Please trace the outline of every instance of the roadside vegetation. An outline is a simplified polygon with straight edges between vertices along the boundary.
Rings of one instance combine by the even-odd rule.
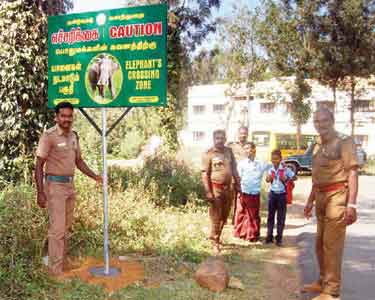
[[[267,299],[264,287],[264,259],[270,254],[270,248],[255,245],[251,250],[247,243],[233,240],[231,232],[226,231],[223,257],[232,275],[238,278],[245,284],[245,291],[230,289],[219,295],[199,287],[195,282],[192,275],[198,264],[210,255],[210,243],[206,238],[209,228],[206,203],[202,198],[202,189],[198,173],[177,161],[172,159],[170,155],[162,152],[157,159],[148,161],[143,168],[136,170],[110,170],[110,190],[109,194],[110,214],[109,232],[111,257],[131,256],[141,260],[145,268],[145,280],[115,292],[111,297],[99,286],[91,286],[78,280],[73,280],[60,283],[49,279],[42,264],[43,248],[46,238],[48,221],[46,211],[36,206],[34,187],[26,184],[6,186],[0,194],[0,234],[2,238],[0,245],[0,299],[9,300],[26,300],[104,299],[249,299],[250,293],[253,299]],[[103,240],[102,223],[102,196],[95,184],[79,174],[76,179],[78,199],[75,214],[70,255],[81,260],[87,256],[101,257]],[[254,289],[249,289],[250,284],[255,285]],[[153,287],[148,286],[153,282]]]

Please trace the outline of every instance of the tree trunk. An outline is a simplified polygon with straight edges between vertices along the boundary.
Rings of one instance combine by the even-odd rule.
[[[355,79],[353,76],[351,79],[351,86],[350,105],[350,117],[351,131],[351,135],[354,139],[355,129],[355,122],[354,118],[355,106],[355,90],[356,84]]]
[[[298,152],[301,148],[301,126],[300,122],[297,122],[296,127],[296,145]]]

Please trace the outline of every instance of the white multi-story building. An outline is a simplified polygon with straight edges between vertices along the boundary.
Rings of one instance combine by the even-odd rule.
[[[247,87],[242,86],[233,93],[229,93],[229,86],[224,84],[194,86],[189,89],[188,102],[188,124],[182,135],[183,143],[187,146],[192,146],[204,149],[212,145],[212,132],[217,129],[226,129],[228,141],[234,141],[239,127],[243,125],[248,126],[250,137],[258,144],[264,144],[268,142],[271,133],[286,133],[295,134],[296,128],[291,121],[290,110],[290,97],[286,90],[292,83],[294,78],[285,78],[281,79],[273,79],[256,83],[249,94]],[[355,138],[369,154],[375,154],[375,88],[367,84],[355,104]],[[338,131],[350,135],[350,99],[347,93],[339,90],[336,97],[335,126]],[[319,106],[323,105],[333,110],[334,104],[331,90],[310,79],[309,83],[312,88],[312,93],[309,99],[312,106],[312,110],[316,110]],[[302,134],[316,134],[311,117],[308,122],[302,126]]]

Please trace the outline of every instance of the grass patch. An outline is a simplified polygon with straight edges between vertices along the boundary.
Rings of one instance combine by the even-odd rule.
[[[112,257],[119,255],[131,255],[141,259],[145,267],[146,280],[121,290],[110,296],[101,287],[88,285],[78,280],[61,283],[57,283],[49,279],[41,264],[42,250],[47,231],[47,212],[37,207],[35,199],[35,190],[31,185],[9,186],[0,193],[0,233],[2,237],[0,245],[0,300],[28,300],[123,299],[245,299],[268,299],[264,275],[265,260],[271,253],[269,248],[261,246],[249,246],[247,242],[241,241],[232,237],[232,227],[225,227],[223,256],[232,276],[239,278],[245,286],[245,291],[228,289],[219,294],[200,288],[193,279],[193,274],[198,264],[211,255],[210,244],[206,237],[209,231],[209,220],[205,201],[201,199],[202,191],[198,174],[166,157],[156,160],[149,161],[144,168],[136,171],[111,171],[109,198],[109,218],[110,252]],[[92,180],[77,174],[76,180],[77,200],[71,245],[71,256],[94,256],[101,257],[103,244],[102,217],[103,213],[101,192],[96,189]],[[157,286],[151,289],[147,283],[153,280],[157,281]],[[189,270],[185,273],[180,270],[182,265],[187,265]],[[264,223],[265,213],[263,208],[262,217]],[[265,209],[264,198],[262,204]]]

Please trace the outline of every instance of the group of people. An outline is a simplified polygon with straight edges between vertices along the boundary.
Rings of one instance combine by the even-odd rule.
[[[229,215],[233,198],[235,198],[236,212],[234,218],[234,236],[258,243],[260,235],[260,218],[259,214],[261,186],[263,175],[269,184],[267,232],[265,243],[272,243],[275,220],[277,214],[277,225],[276,244],[281,246],[286,215],[286,184],[296,179],[295,174],[283,165],[280,150],[272,150],[271,163],[263,162],[256,158],[256,144],[247,141],[248,132],[246,127],[241,127],[239,134],[239,141],[225,146],[226,139],[225,130],[214,131],[214,146],[203,154],[202,178],[209,204],[209,212],[211,223],[210,237],[215,252],[220,252],[220,237]],[[334,114],[327,109],[323,108],[314,113],[314,125],[321,139],[314,145],[312,171],[312,188],[304,209],[305,216],[309,218],[315,203],[317,220],[316,254],[318,259],[320,275],[317,281],[304,286],[304,291],[321,293],[312,300],[327,300],[338,299],[341,285],[341,269],[346,227],[357,220],[356,201],[358,189],[358,165],[353,139],[336,132],[334,128]],[[62,102],[55,107],[55,117],[56,125],[42,134],[36,153],[36,164],[35,175],[38,205],[43,208],[48,208],[49,219],[48,240],[48,269],[51,276],[60,276],[69,265],[67,253],[75,203],[74,174],[76,167],[101,185],[103,179],[89,168],[82,158],[78,134],[72,130],[74,108],[70,103]]]
[[[212,226],[210,236],[215,254],[220,252],[220,241],[221,233],[230,213],[232,202],[234,203],[234,236],[252,242],[260,242],[260,196],[263,177],[270,184],[268,198],[267,236],[264,243],[270,243],[274,242],[275,217],[277,217],[277,231],[275,239],[276,244],[281,247],[286,216],[287,205],[286,188],[287,182],[296,180],[296,176],[293,171],[282,163],[282,155],[279,149],[272,150],[270,163],[261,160],[256,157],[256,145],[248,140],[248,131],[247,127],[240,127],[238,134],[238,142],[230,143],[225,147],[226,137],[225,131],[221,130],[214,131],[213,136],[214,146],[204,153],[202,161],[202,180],[206,191],[207,199],[210,203],[209,212]]]
[[[260,217],[259,213],[261,188],[263,177],[269,185],[267,231],[264,243],[271,243],[275,240],[273,234],[275,222],[275,215],[277,215],[277,233],[275,239],[276,245],[281,246],[287,210],[286,187],[288,182],[296,180],[296,174],[290,169],[283,165],[281,152],[278,148],[271,152],[271,163],[264,162],[256,158],[256,144],[247,141],[248,131],[246,127],[240,127],[238,135],[238,142],[226,144],[226,133],[222,130],[216,130],[213,134],[213,146],[203,154],[202,163],[202,179],[209,205],[209,213],[211,224],[211,231],[209,237],[212,243],[214,253],[220,253],[221,234],[230,212],[232,201],[234,205],[234,236],[252,242],[259,242],[260,234]],[[318,280],[303,287],[303,292],[320,293],[312,300],[326,300],[339,299],[341,284],[341,270],[346,228],[357,220],[356,205],[358,189],[358,163],[353,139],[337,132],[334,127],[334,115],[328,108],[321,108],[313,114],[313,123],[319,137],[314,145],[312,167],[312,188],[304,209],[304,217],[310,218],[315,203],[317,222],[316,249],[320,273]]]

